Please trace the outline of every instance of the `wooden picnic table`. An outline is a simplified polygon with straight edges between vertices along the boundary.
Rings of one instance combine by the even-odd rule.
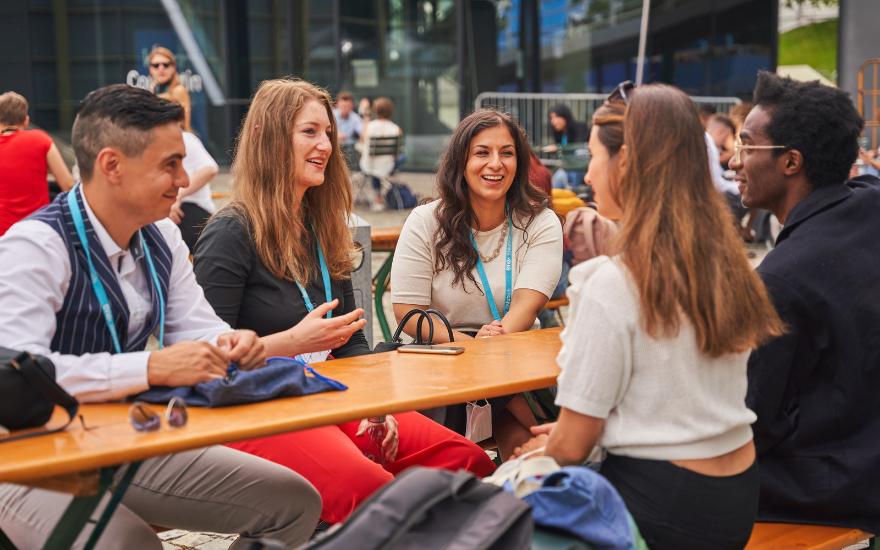
[[[95,508],[116,469],[123,463],[137,464],[148,458],[214,445],[346,422],[374,416],[447,405],[552,386],[559,372],[555,359],[560,347],[559,328],[461,342],[466,352],[456,356],[387,353],[337,360],[316,365],[318,372],[347,384],[348,390],[216,409],[190,408],[188,425],[176,430],[165,427],[154,433],[137,433],[128,423],[128,405],[120,403],[83,405],[80,410],[88,430],[76,423],[60,433],[0,444],[0,482],[14,482],[71,492],[77,496],[44,548],[68,549]],[[49,425],[63,424],[62,414],[56,414]],[[114,492],[120,500],[125,489],[122,485]],[[108,520],[114,508],[109,506],[104,513]],[[0,548],[5,545],[0,531]]]
[[[385,340],[390,341],[392,334],[384,310],[382,299],[389,286],[390,273],[396,245],[403,227],[393,227],[389,228],[371,228],[371,251],[388,251],[389,255],[373,279],[375,313]]]

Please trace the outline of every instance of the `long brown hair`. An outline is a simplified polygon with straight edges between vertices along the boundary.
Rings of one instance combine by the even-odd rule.
[[[352,196],[348,169],[340,150],[331,97],[327,91],[302,80],[291,78],[264,81],[256,92],[239,134],[231,171],[234,181],[229,204],[218,212],[236,216],[247,225],[259,257],[272,274],[280,279],[295,280],[305,284],[318,276],[319,267],[315,257],[316,246],[311,229],[305,223],[312,220],[332,280],[348,279],[352,266],[353,239],[346,223],[352,211]],[[310,101],[318,101],[327,111],[332,130],[330,138],[332,149],[326,164],[324,184],[307,189],[300,204],[294,191],[296,175],[294,171],[293,128],[295,118],[303,106]]]
[[[517,164],[516,174],[506,196],[513,225],[523,231],[523,240],[527,239],[526,229],[538,214],[549,205],[549,198],[544,192],[529,182],[530,147],[523,131],[510,115],[493,109],[484,108],[476,111],[464,119],[456,129],[441,162],[436,179],[440,202],[435,211],[438,227],[435,236],[435,271],[441,271],[449,267],[454,273],[453,286],[460,284],[463,289],[465,276],[476,286],[473,270],[476,266],[478,256],[470,241],[471,227],[478,225],[477,217],[470,203],[470,192],[465,176],[472,138],[484,130],[500,126],[507,128],[514,142]]]
[[[616,191],[623,212],[622,225],[613,242],[614,251],[620,253],[639,291],[641,311],[646,330],[652,337],[673,336],[678,332],[683,312],[694,326],[701,350],[713,357],[753,349],[784,332],[784,326],[771,302],[760,278],[750,267],[725,202],[712,183],[703,129],[694,104],[682,91],[667,85],[657,84],[638,88],[632,95],[623,120],[623,140],[626,147]]]

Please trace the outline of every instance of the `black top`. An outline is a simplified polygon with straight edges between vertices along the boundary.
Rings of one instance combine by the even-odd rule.
[[[789,332],[752,353],[748,365],[749,385],[747,404],[759,417],[752,429],[759,459],[761,484],[759,521],[825,524],[859,529],[880,534],[880,295],[880,179],[863,175],[846,183],[817,189],[792,210],[774,248],[757,268]]]
[[[276,278],[266,267],[257,253],[246,226],[236,216],[220,214],[210,221],[196,244],[193,261],[196,278],[217,315],[236,329],[250,329],[263,336],[285,331],[300,322],[308,313],[303,297],[295,282]],[[351,279],[331,282],[331,297],[339,300],[339,305],[332,311],[333,316],[343,315],[357,309]],[[335,359],[372,353],[361,329],[350,337],[347,343],[331,352]],[[324,285],[319,271],[310,284],[303,284],[314,306],[326,302]],[[309,247],[317,265],[317,250],[314,237],[310,232]]]

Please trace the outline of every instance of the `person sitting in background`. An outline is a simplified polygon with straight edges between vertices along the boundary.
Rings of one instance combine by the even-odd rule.
[[[554,144],[543,147],[541,151],[550,152],[556,152],[560,146],[565,147],[572,145],[586,143],[589,138],[589,130],[585,124],[574,120],[573,115],[569,107],[563,104],[556,104],[549,112],[549,120],[554,139]],[[553,175],[553,188],[564,189],[572,187],[581,179],[582,175],[577,172],[569,172],[560,168]]]
[[[372,103],[372,108],[375,118],[365,124],[360,140],[363,145],[360,161],[360,168],[363,173],[372,177],[372,182],[376,195],[373,210],[381,210],[384,206],[381,190],[381,179],[386,178],[393,173],[397,166],[398,157],[390,154],[374,156],[370,155],[370,138],[394,137],[403,135],[400,127],[390,120],[394,112],[394,104],[388,97],[379,97]]]
[[[352,147],[357,142],[364,131],[364,122],[360,115],[354,111],[354,104],[351,92],[344,91],[337,94],[336,105],[333,111],[339,130],[339,138],[346,147]]]
[[[349,175],[341,153],[331,98],[325,90],[299,80],[264,80],[254,97],[243,124],[232,170],[235,182],[229,204],[210,221],[197,244],[194,259],[195,276],[218,315],[234,327],[252,329],[262,336],[270,356],[300,357],[310,363],[371,353],[363,333],[363,310],[357,307],[350,275],[354,244],[347,223],[353,206]],[[413,411],[386,416],[388,435],[383,445],[388,463],[383,467],[363,455],[369,443],[363,436],[367,423],[355,421],[236,443],[230,447],[270,460],[300,473],[317,487],[323,499],[322,519],[332,524],[344,521],[361,502],[408,467],[417,465],[454,470],[465,469],[484,477],[496,468],[478,446]],[[291,158],[290,164],[277,163],[278,158]]]
[[[776,244],[757,269],[788,328],[788,334],[759,348],[750,355],[748,405],[758,416],[753,428],[761,475],[760,521],[823,524],[859,529],[880,534],[880,413],[876,405],[876,388],[880,386],[880,276],[880,216],[880,180],[870,175],[847,180],[849,170],[858,155],[863,122],[846,91],[814,82],[803,83],[761,71],[754,94],[755,107],[741,129],[741,154],[731,162],[746,206],[767,208],[784,224]]]
[[[655,83],[629,92],[625,117],[607,105],[595,111],[590,146],[590,177],[602,216],[623,221],[613,243],[615,255],[597,257],[571,269],[570,322],[561,335],[557,403],[562,409],[557,423],[532,428],[537,437],[515,454],[547,446],[542,452],[562,465],[582,465],[597,444],[608,450],[600,471],[617,489],[651,550],[741,550],[749,540],[758,506],[759,477],[750,425],[756,417],[743,403],[747,388],[746,365],[750,349],[782,333],[783,326],[759,277],[751,269],[733,227],[729,223],[724,202],[713,189],[707,162],[704,135],[692,100],[675,87]]]
[[[41,130],[24,131],[29,123],[27,99],[14,92],[6,92],[0,96],[0,175],[0,237],[14,224],[40,208],[49,204],[49,193],[47,172],[51,172],[62,191],[71,189],[75,183],[57,147],[50,136]]]
[[[436,181],[440,199],[415,208],[405,222],[396,249],[391,272],[393,309],[398,322],[412,309],[437,309],[450,321],[455,341],[513,333],[529,330],[559,282],[562,262],[562,233],[560,220],[549,207],[548,196],[529,182],[530,148],[523,131],[508,114],[489,109],[480,109],[463,120],[454,133],[441,162]],[[530,437],[527,427],[536,423],[523,397],[506,396],[488,400],[492,408],[494,437],[504,458]],[[459,433],[466,433],[466,405],[447,407],[439,421]],[[434,330],[434,342],[442,343],[449,341],[446,330]],[[412,337],[416,332],[416,321],[413,317],[403,330]]]
[[[183,136],[186,152],[182,165],[189,178],[189,186],[179,189],[176,202],[172,206],[169,217],[178,225],[183,239],[192,254],[199,237],[208,220],[215,210],[209,182],[219,173],[219,166],[203,145],[199,137],[192,133],[184,131]]]
[[[186,153],[180,127],[184,114],[182,107],[135,87],[117,83],[89,93],[81,103],[72,130],[72,141],[83,183],[58,196],[52,204],[12,227],[0,240],[0,342],[7,347],[49,357],[55,365],[57,383],[82,403],[117,401],[157,386],[189,386],[224,377],[231,360],[242,369],[259,368],[265,357],[265,347],[252,331],[234,331],[216,316],[193,276],[189,253],[174,223],[165,219],[187,177],[180,163]],[[149,525],[178,529],[241,533],[231,548],[241,550],[258,538],[269,537],[294,547],[308,541],[320,514],[320,497],[308,482],[290,470],[224,447],[211,447],[146,460],[140,466],[97,547],[105,550],[123,548],[160,550],[163,545]],[[41,549],[73,497],[66,494],[4,483],[0,487],[0,526],[20,550]],[[143,351],[151,334],[159,339],[159,351]],[[83,545],[92,531],[87,526],[77,544]]]
[[[152,81],[150,91],[162,98],[178,103],[183,107],[185,114],[182,126],[185,131],[192,132],[191,123],[191,101],[189,92],[180,80],[174,54],[167,48],[156,46],[151,51],[148,58],[149,70]]]
[[[719,152],[719,158],[722,169],[726,170],[729,161],[732,157],[734,153],[734,147],[736,128],[732,121],[727,115],[721,114],[714,114],[708,119],[706,131],[712,138]]]

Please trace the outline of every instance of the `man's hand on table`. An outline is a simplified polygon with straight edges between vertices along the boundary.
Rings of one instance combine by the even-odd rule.
[[[516,448],[513,455],[508,460],[512,460],[532,451],[546,447],[550,434],[556,426],[556,422],[530,427],[530,430],[534,437],[521,446]],[[537,452],[530,457],[540,456],[544,453]]]
[[[164,386],[175,387],[190,386],[220,378],[225,378],[230,363],[235,363],[238,368],[249,370],[262,366],[265,360],[265,350],[264,345],[253,331],[239,330],[234,332],[219,335],[216,346],[204,341],[190,341],[180,342],[151,353],[148,362],[148,383],[152,386]]]
[[[383,440],[382,445],[385,451],[386,461],[391,463],[395,460],[399,445],[398,422],[391,416],[387,414],[385,424],[387,432],[386,438]],[[363,437],[369,424],[368,418],[361,421],[356,434],[357,437]]]
[[[265,364],[265,345],[255,332],[248,330],[238,330],[233,332],[220,335],[217,340],[217,346],[228,354],[228,363],[234,363],[238,369],[245,370],[252,370],[260,367]]]

